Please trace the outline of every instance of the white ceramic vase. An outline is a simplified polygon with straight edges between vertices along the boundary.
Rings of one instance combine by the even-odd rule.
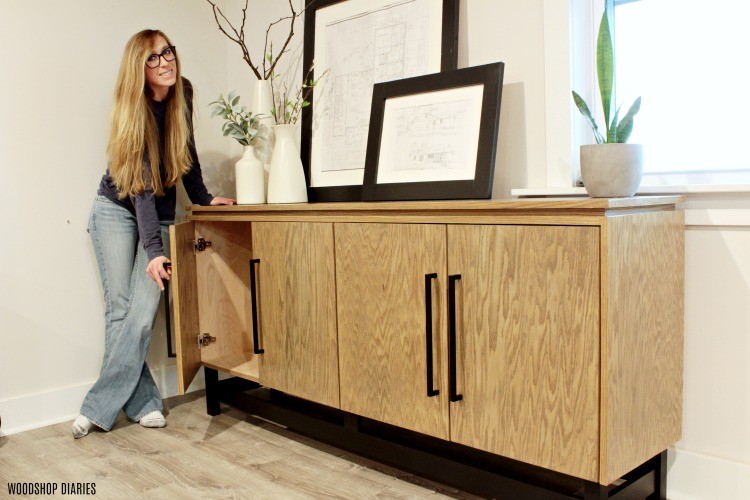
[[[256,80],[251,93],[249,109],[255,115],[263,115],[260,119],[261,131],[265,139],[262,144],[258,144],[256,148],[256,154],[264,164],[266,170],[268,170],[273,148],[273,128],[274,122],[272,114],[273,104],[271,90],[270,81],[266,80]]]
[[[580,153],[581,173],[584,185],[590,197],[629,197],[634,195],[641,183],[643,171],[643,145],[635,144],[611,143],[609,144],[598,144],[581,146]]]
[[[275,141],[271,161],[268,184],[268,203],[302,203],[307,202],[307,187],[299,151],[296,144],[296,125],[285,124],[274,126]]]
[[[235,163],[236,196],[238,204],[262,204],[266,202],[265,185],[265,172],[262,162],[256,157],[254,147],[252,146],[244,146],[243,156]]]

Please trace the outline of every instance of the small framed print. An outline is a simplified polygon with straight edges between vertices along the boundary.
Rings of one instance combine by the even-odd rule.
[[[504,63],[489,64],[395,81],[376,84],[373,92],[362,199],[370,201],[386,200],[479,199],[491,198],[498,132]]]

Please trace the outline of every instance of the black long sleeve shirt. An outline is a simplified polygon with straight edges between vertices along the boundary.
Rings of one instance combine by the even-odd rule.
[[[107,169],[100,182],[98,193],[128,210],[136,217],[140,239],[147,254],[149,261],[158,256],[166,256],[161,239],[160,221],[173,221],[175,217],[176,197],[176,186],[164,187],[164,196],[155,196],[153,190],[149,189],[133,197],[119,198],[116,186]],[[190,126],[189,149],[191,168],[183,177],[182,181],[189,198],[194,204],[209,205],[214,197],[206,190],[195,145],[192,123],[193,102],[192,104],[193,90],[189,80],[183,78],[184,91],[189,111],[189,122]],[[166,112],[167,100],[163,101],[151,101],[151,108],[157,124],[161,145],[163,141],[166,124]],[[165,178],[165,167],[163,161],[159,166],[162,182]],[[144,169],[149,168],[148,159],[144,158]]]

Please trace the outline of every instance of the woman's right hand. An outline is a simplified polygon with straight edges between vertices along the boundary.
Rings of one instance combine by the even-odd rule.
[[[149,262],[146,272],[151,279],[156,283],[160,290],[164,291],[164,285],[163,280],[169,280],[171,277],[171,269],[169,270],[165,269],[164,264],[170,261],[164,256],[157,256]]]
[[[211,206],[224,205],[235,205],[237,204],[236,199],[232,199],[223,197],[217,197],[219,196],[215,197],[214,197],[210,203]]]

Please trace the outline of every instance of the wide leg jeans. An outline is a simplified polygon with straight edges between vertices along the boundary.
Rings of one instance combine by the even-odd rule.
[[[94,202],[89,221],[88,229],[95,252],[104,293],[105,317],[105,345],[104,356],[99,377],[84,399],[80,413],[104,430],[110,431],[121,409],[132,421],[138,421],[149,412],[163,409],[161,397],[145,360],[151,338],[161,293],[158,287],[146,273],[148,257],[139,240],[136,217],[126,209],[99,195]],[[162,239],[165,251],[169,253],[169,222],[161,223]]]

